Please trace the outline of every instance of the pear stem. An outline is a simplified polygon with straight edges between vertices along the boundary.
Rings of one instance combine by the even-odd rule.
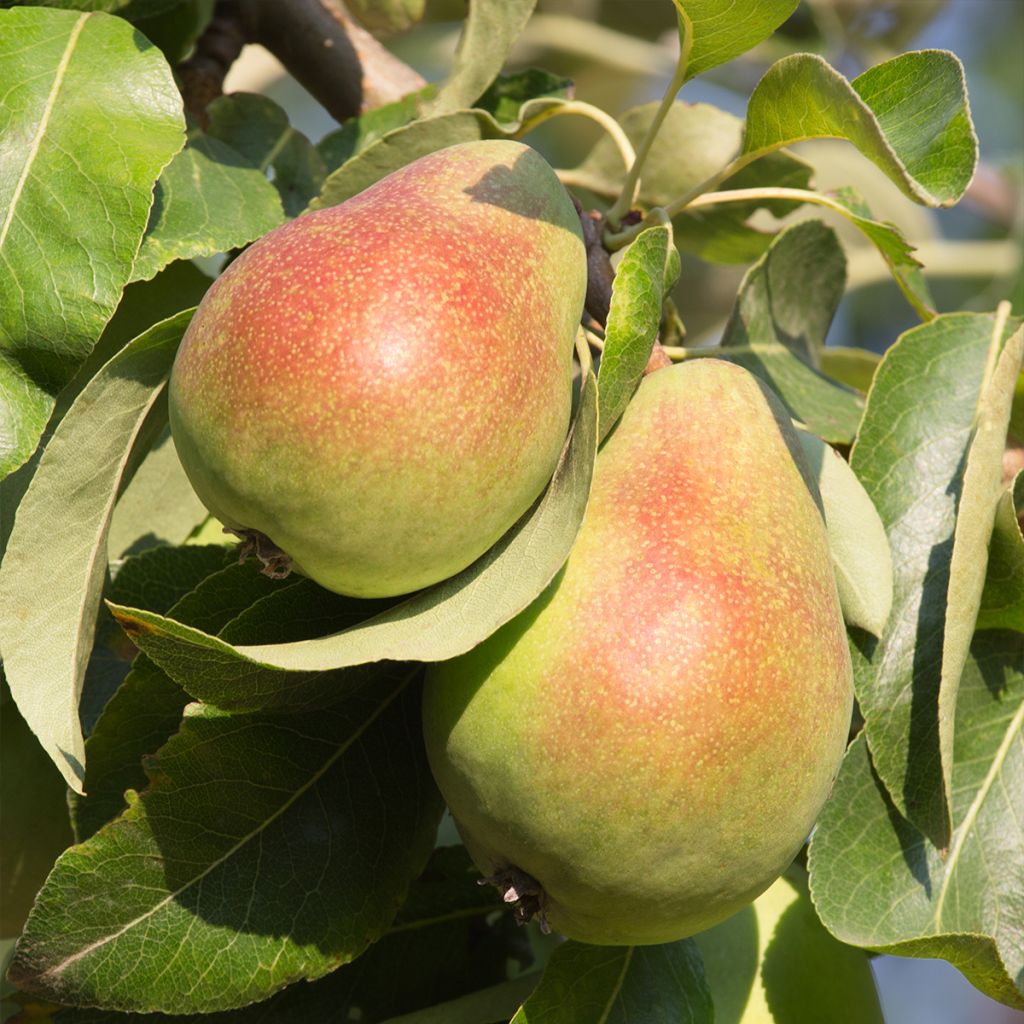
[[[692,188],[685,194],[661,208],[670,218],[698,204],[698,200],[702,200],[710,190],[745,167],[762,152],[739,155],[718,172]],[[630,243],[642,230],[650,226],[649,214],[644,220],[621,231],[605,234],[605,246],[612,252]],[[729,201],[720,197],[737,194],[734,192],[715,193],[717,202]],[[753,192],[762,190],[735,190]]]
[[[677,95],[685,80],[692,43],[692,27],[687,16],[680,11],[681,44],[680,53],[675,72],[664,95],[654,118],[641,142],[634,160],[630,164],[619,196],[606,215],[606,221],[613,231],[619,228],[622,219],[634,205],[639,189],[641,172],[662,125],[673,105]]]
[[[515,134],[515,138],[520,138],[543,123],[557,116],[572,115],[587,117],[603,127],[620,153],[624,164],[628,168],[636,161],[636,155],[631,142],[615,118],[600,108],[582,101],[571,100],[546,108],[526,120]]]

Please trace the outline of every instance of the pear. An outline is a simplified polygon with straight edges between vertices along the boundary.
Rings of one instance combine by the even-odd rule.
[[[789,417],[763,384],[736,365],[704,358],[647,375],[598,457],[590,503],[580,535],[562,572],[531,607],[471,652],[430,670],[424,697],[424,727],[430,765],[474,862],[526,919],[534,913],[568,937],[597,944],[640,944],[673,941],[708,928],[751,902],[785,870],[809,833],[831,786],[845,747],[852,708],[851,666],[824,527]]]
[[[334,592],[377,598],[406,593],[452,576],[480,556],[525,512],[549,480],[564,442],[570,412],[572,351],[586,289],[586,262],[579,220],[568,194],[544,159],[527,146],[501,139],[454,146],[419,159],[336,207],[309,213],[265,236],[236,259],[205,295],[182,342],[172,372],[169,395],[171,427],[179,456],[199,498],[224,525],[251,539],[272,569],[294,567]]]

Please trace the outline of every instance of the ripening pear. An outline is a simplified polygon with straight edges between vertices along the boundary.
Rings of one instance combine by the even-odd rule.
[[[541,913],[551,927],[575,939],[600,944],[662,943],[703,931],[751,902],[787,867],[810,831],[829,791],[845,747],[852,708],[851,664],[821,514],[799,465],[800,447],[785,411],[754,376],[721,360],[703,359],[647,375],[599,455],[586,520],[565,568],[533,605],[473,651],[430,670],[424,697],[425,734],[431,766],[469,851],[481,871],[520,903],[520,917]]]
[[[529,507],[550,478],[565,438],[571,403],[571,360],[586,287],[586,263],[578,215],[554,172],[534,150],[512,141],[480,141],[444,149],[415,161],[338,206],[309,213],[266,235],[234,261],[205,296],[181,344],[170,381],[170,418],[176,448],[198,496],[223,524],[280,550],[294,567],[333,591],[368,598],[409,592],[454,575],[486,551]]]

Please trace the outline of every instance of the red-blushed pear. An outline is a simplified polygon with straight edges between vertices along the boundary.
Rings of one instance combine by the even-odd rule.
[[[796,460],[803,457],[787,415],[765,386],[744,369],[708,358],[647,375],[598,457],[591,500],[580,536],[561,574],[531,607],[471,652],[429,671],[424,700],[425,737],[432,769],[473,858],[482,872],[519,902],[520,918],[539,912],[553,928],[581,941],[604,944],[662,943],[702,931],[748,904],[786,868],[809,833],[830,789],[846,744],[852,706],[851,666],[822,517]]]
[[[483,141],[451,147],[419,159],[337,207],[309,213],[267,235],[244,252],[213,285],[200,306],[179,349],[170,384],[170,423],[180,458],[199,497],[222,523],[250,538],[274,569],[282,561],[339,593],[370,597],[407,593],[451,576],[480,556],[527,510],[551,476],[566,435],[571,402],[571,359],[586,286],[586,267],[579,220],[567,193],[543,158],[526,146],[510,141]]]

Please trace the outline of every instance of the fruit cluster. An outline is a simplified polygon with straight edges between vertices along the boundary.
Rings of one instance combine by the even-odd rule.
[[[567,565],[529,608],[471,652],[427,671],[424,734],[433,771],[473,859],[519,913],[585,942],[622,944],[666,942],[706,929],[764,892],[798,852],[824,802],[845,748],[852,704],[851,668],[824,525],[801,468],[800,444],[780,403],[756,378],[729,363],[707,359],[649,373],[599,454],[587,517]],[[529,507],[549,480],[564,442],[572,398],[572,352],[588,280],[579,216],[557,177],[533,149],[497,140],[456,146],[419,159],[340,206],[307,214],[266,236],[241,255],[210,289],[184,338],[171,379],[170,412],[176,446],[196,491],[217,519],[250,541],[275,573],[291,566],[331,590],[360,597],[401,595],[450,577],[482,555]]]

